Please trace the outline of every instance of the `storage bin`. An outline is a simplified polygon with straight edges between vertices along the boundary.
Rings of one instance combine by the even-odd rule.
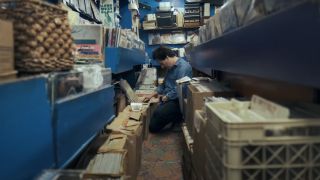
[[[308,111],[305,111],[305,115],[301,114],[301,118],[289,118],[289,110],[272,102],[256,96],[254,96],[250,102],[240,102],[233,100],[226,102],[206,103],[207,113],[208,117],[205,136],[207,156],[205,164],[206,168],[211,167],[211,171],[217,171],[217,176],[224,180],[238,180],[257,179],[261,180],[276,179],[282,179],[286,180],[297,179],[304,179],[308,180],[320,178],[320,135],[319,131],[320,123],[319,118],[312,118],[308,117]],[[311,113],[314,117],[319,115]]]
[[[73,53],[74,47],[70,29],[67,17],[67,11],[63,10],[57,6],[52,5],[39,0],[25,0],[21,1],[17,0],[2,0],[0,3],[0,18],[13,21],[14,25],[15,66],[19,72],[38,73],[64,70],[68,70],[72,68],[73,64]]]
[[[210,103],[206,103],[206,112],[208,117],[208,121],[215,129],[219,130],[218,134],[225,140],[236,141],[243,140],[245,141],[262,140],[275,137],[285,137],[290,140],[306,136],[320,136],[320,118],[314,118],[316,117],[309,118],[307,114],[305,114],[306,116],[301,115],[297,118],[289,118],[289,110],[264,99],[254,96],[251,102],[240,102],[236,100],[232,100],[228,102]],[[258,104],[254,101],[260,101],[264,104]],[[262,112],[264,108],[266,111]]]

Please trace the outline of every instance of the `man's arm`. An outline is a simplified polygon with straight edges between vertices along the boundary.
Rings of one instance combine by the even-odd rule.
[[[162,84],[158,86],[156,90],[157,94],[163,94],[164,88],[164,84]]]
[[[177,78],[178,79],[180,79],[186,76],[190,77],[191,79],[192,77],[192,70],[191,66],[184,66],[186,67],[181,67],[181,68],[178,73]],[[178,98],[177,89],[177,85],[175,85],[175,87],[170,90],[165,96],[164,98],[170,100]]]

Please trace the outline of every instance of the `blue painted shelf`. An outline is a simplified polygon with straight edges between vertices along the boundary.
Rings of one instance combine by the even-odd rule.
[[[83,149],[103,128],[106,124],[112,121],[114,117],[114,110],[113,103],[109,103],[114,100],[114,87],[110,85],[102,87],[94,91],[67,97],[57,101],[51,106],[48,98],[47,83],[47,77],[43,76],[35,76],[37,77],[26,78],[0,84],[0,141],[2,145],[0,149],[1,158],[0,169],[1,167],[0,179],[33,179],[41,173],[44,169],[59,168],[66,167]]]
[[[9,179],[13,180],[18,179],[33,179],[44,169],[55,168],[53,134],[51,116],[51,109],[47,94],[45,77],[38,76],[38,77],[16,80],[8,83],[0,84],[0,115],[1,119],[0,124],[0,140],[1,144],[0,153],[1,160],[0,167],[1,171],[0,175],[0,179]]]
[[[319,2],[312,2],[304,2],[298,5],[266,17],[257,22],[248,25],[230,32],[218,38],[198,46],[193,50],[191,63],[194,68],[202,70],[210,68],[217,70],[234,73],[254,76],[263,78],[281,81],[313,87],[320,88],[320,73],[319,69],[320,65],[320,52],[319,48],[320,36],[320,23]]]
[[[102,130],[105,125],[113,120],[114,116],[114,110],[113,103],[109,103],[114,100],[114,87],[109,85],[92,92],[90,92],[72,96],[55,102],[54,106],[53,121],[55,132],[56,148],[57,168],[63,168],[69,164],[97,134],[98,132]]]
[[[145,64],[146,62],[146,58],[145,53],[141,51],[136,49],[118,48],[105,48],[105,66],[112,69],[112,73],[117,74],[128,71],[133,69],[133,66],[138,65]]]

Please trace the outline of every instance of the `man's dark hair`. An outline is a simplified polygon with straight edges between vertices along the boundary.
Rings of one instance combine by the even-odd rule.
[[[174,51],[173,51],[169,48],[164,46],[160,46],[160,47],[154,50],[152,54],[153,59],[161,61],[165,60],[168,57],[175,57],[176,55]]]

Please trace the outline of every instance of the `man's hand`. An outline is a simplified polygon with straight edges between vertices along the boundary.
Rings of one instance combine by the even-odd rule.
[[[157,93],[155,93],[145,96],[143,102],[147,102],[152,98],[157,96]]]
[[[164,102],[168,101],[168,97],[166,96],[162,96],[162,101]]]

